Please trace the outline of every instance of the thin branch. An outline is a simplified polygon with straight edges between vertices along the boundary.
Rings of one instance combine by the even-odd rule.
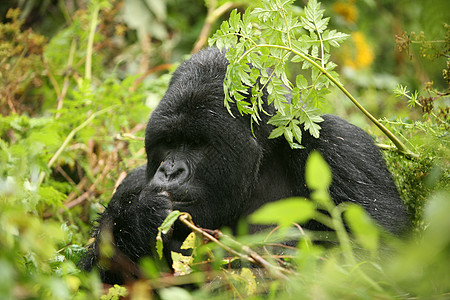
[[[217,20],[221,16],[226,12],[232,8],[237,6],[237,4],[232,2],[228,2],[216,8],[216,3],[210,3],[210,6],[208,10],[207,16],[205,20],[205,23],[191,53],[195,53],[204,47],[206,43],[210,33],[212,26]]]
[[[259,255],[248,247],[246,246],[242,246],[242,250],[248,254],[243,254],[224,244],[207,232],[198,227],[193,223],[190,215],[184,212],[178,219],[193,231],[198,233],[209,240],[215,243],[227,251],[235,255],[240,258],[244,259],[254,264],[259,265],[265,268],[275,276],[281,279],[287,279],[286,275],[285,275],[280,271],[288,271],[284,269],[273,265],[272,265]],[[235,240],[234,242],[238,244]]]

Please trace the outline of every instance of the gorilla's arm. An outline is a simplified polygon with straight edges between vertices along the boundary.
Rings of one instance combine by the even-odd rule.
[[[80,268],[90,272],[94,267],[98,267],[102,281],[106,283],[122,283],[129,280],[134,280],[140,276],[137,264],[140,258],[147,256],[154,256],[156,237],[159,227],[171,209],[169,200],[163,195],[157,195],[148,189],[146,175],[146,166],[142,166],[131,171],[119,186],[107,207],[98,220],[99,224],[94,230],[93,235],[95,241],[89,248],[88,252],[80,262]],[[113,251],[110,255],[102,255],[102,243],[111,243]]]

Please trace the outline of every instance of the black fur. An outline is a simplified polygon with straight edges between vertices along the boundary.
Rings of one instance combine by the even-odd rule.
[[[223,54],[214,47],[196,54],[176,70],[165,95],[153,113],[147,125],[145,143],[148,159],[147,165],[133,170],[119,187],[101,218],[94,235],[97,239],[82,262],[82,269],[89,270],[98,265],[104,282],[119,283],[140,275],[134,263],[144,256],[154,256],[156,230],[171,209],[189,212],[198,226],[214,229],[226,226],[234,228],[239,219],[249,214],[265,203],[292,196],[309,196],[309,191],[305,184],[304,171],[305,162],[311,150],[318,150],[330,165],[333,176],[330,194],[336,204],[346,201],[361,204],[379,224],[394,234],[400,233],[408,225],[408,217],[390,174],[379,151],[368,134],[337,116],[324,114],[320,136],[317,140],[304,131],[302,143],[307,149],[293,151],[283,137],[271,140],[267,138],[273,128],[263,120],[252,135],[248,117],[232,117],[223,106],[223,81],[228,63]],[[189,231],[177,223],[172,233],[165,237],[167,251],[177,248]],[[106,232],[111,232],[116,253],[114,257],[103,261],[99,251],[99,245]],[[317,223],[308,223],[309,229],[317,229]],[[266,111],[273,113],[273,108],[267,106]],[[239,116],[238,111],[233,110],[234,116]]]

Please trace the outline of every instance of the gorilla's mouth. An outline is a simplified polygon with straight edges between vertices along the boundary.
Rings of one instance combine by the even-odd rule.
[[[190,205],[196,202],[196,201],[186,197],[178,197],[172,193],[166,190],[162,190],[162,191],[157,194],[157,195],[168,199],[172,204],[173,205],[179,205],[183,206]]]
[[[172,201],[171,194],[167,191],[164,190],[160,192],[156,195],[159,196],[164,197],[170,199],[168,200]]]

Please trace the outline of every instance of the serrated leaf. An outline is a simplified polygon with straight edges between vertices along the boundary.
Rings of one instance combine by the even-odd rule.
[[[278,127],[273,130],[272,131],[269,136],[268,138],[271,139],[277,138],[278,137],[282,135],[283,135],[284,131],[284,127]]]
[[[287,126],[291,120],[291,116],[283,115],[279,112],[277,112],[277,114],[270,119],[269,120],[267,123],[273,125],[277,127],[283,126]]]
[[[338,32],[335,30],[328,31],[328,30],[323,33],[322,38],[324,42],[328,42],[331,46],[336,47],[340,47],[340,45],[349,35],[344,33]]]
[[[290,124],[294,124],[292,126],[292,131],[294,138],[299,142],[297,143],[301,144],[302,138],[302,132],[299,126],[293,123]]]
[[[288,127],[284,127],[284,136],[285,138],[289,143],[293,143],[293,135],[291,129]]]
[[[309,131],[312,136],[316,138],[320,137],[320,131],[321,127],[316,123],[319,123],[323,121],[323,119],[320,115],[320,111],[318,109],[314,108],[305,108],[302,112],[300,116],[300,120],[304,125],[304,129]]]
[[[309,126],[307,126],[305,124],[305,130],[309,130],[309,133],[315,138],[319,138],[320,134],[320,129],[321,129],[320,125],[317,124],[313,122],[309,123]]]
[[[241,16],[237,9],[235,9],[230,13],[229,22],[229,26],[231,31],[235,32],[239,32]]]
[[[295,143],[291,143],[290,146],[292,149],[305,149],[305,147],[299,144],[294,142]]]
[[[321,33],[326,29],[330,18],[328,17],[326,18],[317,20],[316,27],[316,31],[320,33]]]
[[[307,88],[308,87],[308,83],[307,79],[302,75],[301,74],[297,75],[296,80],[296,85],[299,89],[303,89],[302,90]]]

